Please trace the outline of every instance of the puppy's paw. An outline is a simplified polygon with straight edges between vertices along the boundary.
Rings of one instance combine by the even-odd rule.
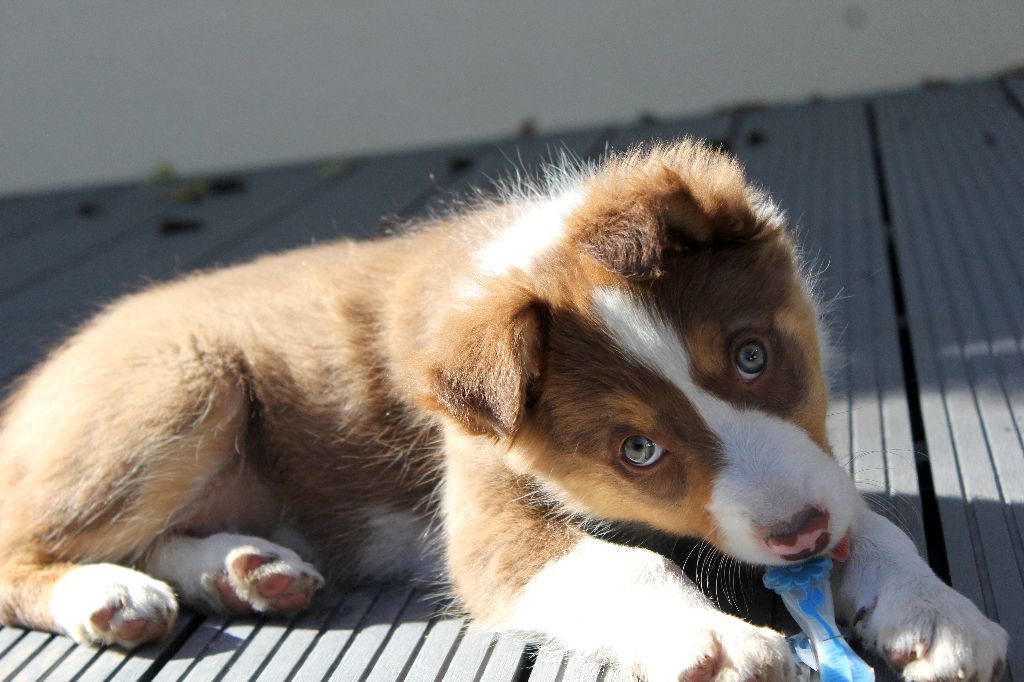
[[[174,593],[168,585],[132,569],[111,564],[92,564],[73,568],[54,584],[50,604],[51,613],[56,624],[70,637],[80,643],[109,645],[114,644],[129,648],[160,638],[169,631],[177,615],[178,607]]]
[[[881,654],[908,680],[932,681],[969,679],[981,682],[1000,679],[1005,665],[1008,638],[1005,630],[985,617],[971,601],[934,577],[891,582],[881,590],[874,605],[862,611],[854,627],[862,640]]]
[[[654,654],[640,663],[640,678],[655,682],[725,682],[755,680],[767,682],[786,682],[796,679],[796,666],[786,639],[779,633],[769,629],[756,627],[737,618],[712,611],[702,612],[691,622],[672,634],[676,646]]]
[[[237,547],[228,552],[225,558],[223,570],[204,574],[202,581],[207,591],[214,595],[222,607],[229,612],[242,615],[254,612],[293,615],[308,607],[314,593],[324,585],[324,579],[313,566],[305,562],[293,551],[263,540],[258,544],[250,544]]]

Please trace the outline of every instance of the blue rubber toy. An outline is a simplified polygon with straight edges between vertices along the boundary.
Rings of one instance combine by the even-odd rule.
[[[832,560],[826,557],[817,557],[798,564],[770,567],[764,574],[764,585],[780,595],[789,611],[805,633],[790,639],[794,654],[811,668],[817,671],[822,682],[874,682],[874,671],[848,645],[836,624],[830,584]]]

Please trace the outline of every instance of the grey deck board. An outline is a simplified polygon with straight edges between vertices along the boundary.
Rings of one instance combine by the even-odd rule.
[[[396,622],[411,597],[412,587],[390,587],[381,592],[331,675],[330,680],[338,682],[353,682],[361,679],[369,671],[381,650],[396,627]]]
[[[75,217],[87,220],[103,215],[109,209],[109,203],[118,199],[119,195],[138,185],[122,185],[71,189],[52,192],[37,192],[0,199],[0,245],[5,247],[39,231],[49,231],[54,225]],[[79,209],[90,209],[90,216]]]
[[[252,665],[248,659],[262,659],[262,668],[259,672],[259,679],[270,681],[287,680],[327,625],[332,614],[345,596],[334,593],[323,595],[311,610],[288,625],[275,648],[268,647],[262,650],[258,645],[249,646],[235,664],[246,669]],[[264,629],[275,622],[269,621],[264,624]]]
[[[513,682],[517,675],[525,655],[527,642],[520,637],[509,634],[499,634],[485,668],[480,676],[480,682]]]
[[[412,596],[399,617],[386,644],[366,678],[366,682],[387,682],[399,679],[406,669],[410,667],[414,659],[414,654],[421,644],[437,606],[425,592],[416,592]]]
[[[341,600],[341,595],[320,595],[323,602],[294,622],[275,618],[257,620],[251,619],[241,619],[224,622],[225,628],[208,644],[208,649],[222,649],[224,653],[218,662],[206,667],[198,666],[189,673],[189,678],[198,680],[207,679],[215,674],[224,675],[236,679],[286,679],[320,632]],[[219,619],[211,619],[215,625]]]
[[[0,630],[0,656],[6,654],[17,642],[21,638],[26,634],[26,631],[15,627],[2,627]]]
[[[1021,331],[1024,327],[1020,304],[1022,252],[1017,236],[1024,216],[1021,153],[1024,149],[1024,121],[996,85],[973,85],[942,92],[909,93],[880,99],[877,103],[880,137],[901,267],[905,277],[911,335],[918,374],[924,422],[954,585],[1005,626],[1014,642],[1024,638],[1024,581],[1021,577],[1024,463],[1020,432],[1024,407]],[[1011,646],[1010,666],[1017,676],[1024,674],[1024,651]]]
[[[208,624],[213,626],[222,625],[218,632],[208,643],[201,656],[185,675],[178,679],[199,681],[213,679],[224,672],[241,653],[259,627],[259,622],[254,618],[230,619],[213,617],[208,620]]]
[[[1024,108],[1024,76],[1017,76],[1019,77],[1008,78],[1006,81],[1006,85],[1011,94],[1015,99],[1018,105]]]
[[[405,677],[406,682],[427,682],[436,680],[444,670],[453,653],[454,648],[460,640],[465,624],[465,620],[461,618],[443,618],[431,623],[423,643]]]
[[[398,219],[421,207],[431,193],[438,191],[462,172],[455,162],[474,158],[476,147],[447,147],[361,160],[353,171],[310,197],[281,218],[206,255],[208,261],[223,259],[238,261],[257,255],[340,238],[363,238],[376,236]]]
[[[61,637],[55,641],[65,642],[70,645],[70,649],[50,671],[45,677],[39,676],[38,679],[44,679],[54,682],[73,679],[80,673],[89,668],[94,659],[100,655],[100,651],[91,647],[72,645],[71,640]]]
[[[470,624],[458,646],[443,677],[443,682],[459,682],[463,680],[475,680],[483,670],[496,638],[495,633],[485,630],[481,630]]]
[[[159,253],[173,263],[184,245],[206,245],[223,239],[279,205],[294,198],[296,190],[326,181],[317,174],[318,164],[300,164],[254,171],[236,176],[245,185],[241,191],[226,194],[209,192],[199,201],[167,202],[166,196],[203,179],[189,178],[153,185],[140,185],[121,192],[111,199],[99,215],[88,218],[72,215],[47,223],[47,229],[34,230],[5,250],[5,269],[16,266],[28,272],[13,271],[9,276],[12,283],[0,289],[5,294],[13,285],[18,291],[24,287],[24,279],[33,284],[42,278],[32,270],[41,260],[47,267],[45,275],[57,274],[73,266],[87,265],[99,257],[96,267],[104,266],[103,254],[125,250],[140,255],[152,251],[147,243],[159,244]],[[202,222],[199,229],[178,234],[161,234],[161,222],[168,218],[183,220],[193,219]],[[54,241],[60,245],[60,250],[54,253]],[[150,274],[143,267],[140,274]],[[49,237],[49,252],[46,241]]]
[[[318,680],[326,679],[334,664],[346,649],[378,594],[379,590],[370,587],[353,591],[340,605],[328,621],[325,628],[296,671],[295,680],[313,679]]]
[[[25,665],[54,637],[42,632],[29,631],[12,646],[8,650],[0,660],[0,679],[4,679],[10,676]]]
[[[566,665],[566,655],[564,650],[552,645],[544,645],[538,652],[529,677],[529,682],[557,682],[559,676]]]
[[[289,630],[292,623],[285,620],[273,618],[264,621],[259,624],[258,628],[238,654],[225,667],[225,674],[238,679],[257,679],[257,675],[270,657],[274,656]]]
[[[73,214],[49,220],[19,234],[17,239],[3,240],[0,252],[0,302],[53,276],[83,260],[87,260],[102,251],[114,248],[146,231],[155,232],[159,217],[166,208],[144,186],[131,191],[124,191],[107,201],[103,213],[92,217],[83,217]]]
[[[40,648],[32,658],[12,679],[26,682],[43,679],[46,675],[65,659],[65,657],[77,647],[73,641],[63,637],[55,637],[45,646]]]
[[[212,618],[201,621],[196,629],[160,670],[154,678],[155,682],[165,682],[182,679],[200,660],[207,650],[211,642],[217,638],[225,624],[225,619]],[[94,676],[91,667],[87,672],[90,677]]]

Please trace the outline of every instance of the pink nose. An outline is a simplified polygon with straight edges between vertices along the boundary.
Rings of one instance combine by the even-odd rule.
[[[822,551],[829,543],[829,513],[815,506],[808,506],[793,517],[789,523],[780,524],[772,528],[770,534],[765,537],[765,543],[771,552],[784,560],[795,561],[804,559]]]

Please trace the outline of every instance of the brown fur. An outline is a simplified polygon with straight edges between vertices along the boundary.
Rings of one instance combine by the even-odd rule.
[[[737,162],[698,145],[681,145],[659,153],[644,155],[633,153],[617,158],[588,184],[584,205],[569,218],[567,225],[585,251],[614,272],[633,279],[650,279],[661,275],[663,252],[683,250],[689,246],[703,246],[714,240],[745,240],[754,237],[762,228],[751,211],[741,170]]]
[[[656,375],[621,355],[593,317],[589,296],[595,286],[622,286],[659,305],[692,349],[699,384],[734,403],[754,406],[798,422],[824,447],[824,383],[818,369],[814,312],[804,292],[787,236],[755,214],[760,194],[746,186],[737,162],[690,141],[613,158],[584,184],[582,204],[567,218],[565,237],[537,259],[531,271],[489,278],[474,275],[474,257],[514,209],[501,206],[434,222],[403,236],[359,244],[345,242],[305,249],[160,285],[113,304],[64,344],[11,394],[0,424],[0,619],[52,630],[44,602],[63,562],[136,562],[165,536],[225,529],[266,536],[282,520],[298,526],[337,581],[349,578],[367,528],[366,511],[380,506],[426,515],[440,511],[453,590],[474,615],[493,618],[544,563],[564,553],[582,536],[586,519],[640,522],[663,531],[715,540],[717,531],[705,508],[717,466],[713,438],[687,401]],[[737,381],[731,359],[741,329],[754,329],[769,348],[772,376],[749,386]],[[632,470],[617,455],[621,440],[638,431],[658,440],[673,454],[648,470]],[[460,293],[468,283],[480,289],[474,298]]]

